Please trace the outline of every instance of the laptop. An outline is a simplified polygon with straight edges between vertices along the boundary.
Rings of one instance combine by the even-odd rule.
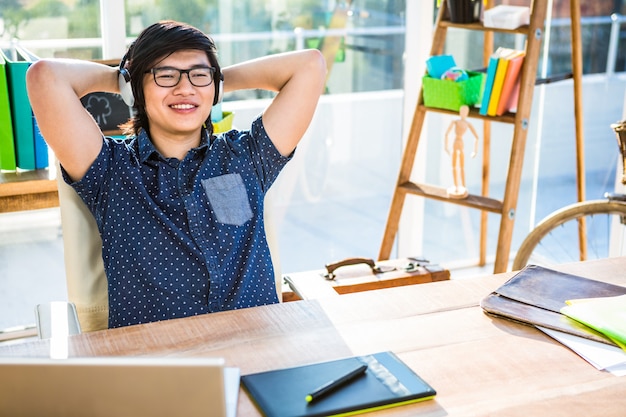
[[[172,416],[199,417],[235,417],[239,390],[239,368],[226,367],[222,358],[86,357],[63,359],[31,358],[0,358],[0,416],[93,417],[101,416],[112,417]]]

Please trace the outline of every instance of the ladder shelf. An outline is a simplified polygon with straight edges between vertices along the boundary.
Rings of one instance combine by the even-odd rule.
[[[520,74],[520,86],[516,112],[507,112],[500,116],[482,116],[477,109],[471,107],[468,117],[483,120],[483,138],[484,144],[483,179],[481,195],[470,194],[465,198],[453,198],[448,196],[445,188],[427,184],[416,184],[410,179],[420,137],[426,114],[430,112],[441,113],[458,116],[458,112],[424,106],[423,91],[420,92],[409,131],[379,253],[379,260],[389,259],[397,232],[406,195],[418,196],[478,209],[482,212],[481,227],[480,264],[484,266],[486,247],[486,213],[495,213],[501,216],[496,257],[494,267],[494,273],[505,272],[507,268],[522,170],[534,89],[537,81],[537,69],[549,0],[532,0],[530,8],[530,23],[514,30],[486,27],[481,23],[459,24],[450,22],[447,18],[446,1],[442,2],[437,16],[430,55],[434,56],[443,54],[446,41],[447,28],[456,28],[484,33],[483,57],[485,66],[493,50],[493,32],[525,35],[525,58]],[[507,123],[513,125],[513,132],[504,194],[502,199],[489,198],[489,168],[490,122]],[[582,70],[578,62],[580,58],[580,32],[578,11],[579,7],[578,0],[571,0],[573,52],[572,57],[578,142],[582,142],[582,126],[579,119],[581,106],[580,97]],[[486,7],[492,7],[494,0],[489,0]],[[578,159],[581,164],[582,155],[578,154]]]

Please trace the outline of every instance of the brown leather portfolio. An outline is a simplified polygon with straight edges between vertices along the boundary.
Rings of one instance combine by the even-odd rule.
[[[561,314],[560,309],[566,305],[566,300],[587,298],[616,296],[626,294],[626,287],[619,286],[553,270],[544,267],[531,265],[524,268],[499,288],[481,301],[481,306],[487,314],[520,322],[524,324],[543,327],[568,333],[609,344],[613,344],[609,339],[597,332]]]
[[[375,262],[368,258],[349,258],[338,262],[327,264],[324,270],[314,270],[283,275],[284,280],[297,296],[302,299],[312,299],[356,292],[446,280],[450,279],[450,272],[442,267],[427,260],[419,258],[405,258],[381,261]]]

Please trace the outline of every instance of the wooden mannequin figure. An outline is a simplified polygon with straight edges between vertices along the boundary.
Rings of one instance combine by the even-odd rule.
[[[478,136],[473,126],[466,120],[470,108],[466,105],[462,105],[459,111],[460,118],[452,121],[445,134],[445,150],[451,156],[452,162],[452,172],[455,185],[447,189],[448,196],[452,198],[464,198],[468,196],[468,192],[465,186],[464,157],[464,142],[463,137],[469,128],[474,137],[474,148],[471,157],[474,158],[478,150]],[[454,140],[452,143],[452,149],[450,149],[449,135],[454,129]]]

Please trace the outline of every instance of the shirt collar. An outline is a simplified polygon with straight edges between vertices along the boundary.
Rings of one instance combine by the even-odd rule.
[[[137,137],[140,161],[143,163],[145,162],[153,155],[162,157],[150,139],[146,131],[142,129]],[[207,130],[203,128],[201,134],[201,141],[199,146],[196,148],[193,148],[197,152],[205,153],[208,148],[210,144],[209,135]]]

